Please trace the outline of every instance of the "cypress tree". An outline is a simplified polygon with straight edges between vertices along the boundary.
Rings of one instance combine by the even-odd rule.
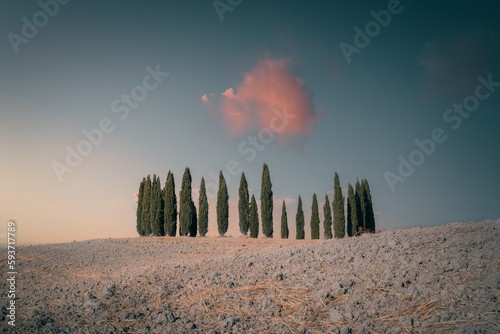
[[[356,209],[357,209],[356,213],[357,221],[357,232],[358,234],[362,226],[361,221],[362,214],[361,212],[360,193],[360,185],[358,177],[356,180],[356,183],[354,187],[355,195]]]
[[[166,234],[164,223],[164,217],[165,197],[165,192],[164,188],[161,187],[160,177],[158,176],[159,191],[160,203],[160,209],[159,224],[158,222],[161,232],[161,236],[165,236]]]
[[[351,211],[351,209],[350,198],[348,197],[347,196],[347,201],[346,210],[347,214],[346,225],[346,230],[347,236],[351,237],[353,236],[352,231]]]
[[[244,173],[242,173],[240,181],[239,190],[239,199],[238,203],[239,219],[239,223],[240,231],[243,235],[247,235],[249,227],[249,219],[250,201],[247,181]]]
[[[187,236],[189,232],[189,228],[193,217],[192,210],[192,192],[191,181],[192,181],[189,168],[186,167],[183,175],[180,193],[179,226],[180,224],[179,232],[180,236]]]
[[[312,211],[310,224],[311,230],[311,239],[319,239],[320,233],[320,229],[319,225],[320,221],[319,219],[318,204],[316,195],[314,192],[313,196],[312,207]]]
[[[156,236],[160,236],[163,235],[163,223],[164,225],[162,214],[161,216],[162,210],[161,206],[162,204],[162,195],[160,182],[160,178],[154,174],[152,182],[151,194],[150,203],[150,221],[151,233]]]
[[[151,201],[152,197],[151,193],[152,191],[152,185],[150,175],[148,175],[146,179],[146,182],[144,188],[143,206],[142,213],[143,218],[142,219],[142,229],[144,232],[144,236],[149,236],[151,233],[151,227],[150,223],[151,219]]]
[[[250,236],[252,238],[258,238],[259,231],[259,227],[258,210],[256,202],[255,197],[256,196],[252,195],[250,207],[250,220],[249,224]]]
[[[261,216],[263,233],[265,237],[273,238],[273,219],[272,215],[273,211],[273,198],[272,185],[270,177],[268,165],[264,163],[263,168],[261,184]]]
[[[348,190],[347,213],[347,233],[349,237],[357,235],[358,231],[358,210],[357,206],[358,202],[352,186],[349,182],[348,186]]]
[[[157,187],[158,195],[159,201],[158,199],[159,212],[157,224],[160,231],[160,236],[165,236],[166,233],[164,229],[164,190],[162,187],[160,177],[158,174],[157,179]]]
[[[143,178],[140,184],[138,194],[137,209],[136,213],[137,219],[137,223],[136,228],[139,235],[142,236],[144,235],[144,232],[142,220],[143,201],[144,195],[144,189],[146,181],[146,180],[147,179]]]
[[[286,207],[285,200],[283,200],[282,208],[281,223],[281,238],[284,239],[288,239],[289,235],[289,231],[287,217]]]
[[[342,194],[342,190],[340,185],[339,178],[337,173],[335,173],[334,184],[334,192],[333,209],[334,217],[333,215],[334,227],[334,238],[344,238],[345,234],[345,223],[344,202],[344,198]]]
[[[361,229],[365,229],[366,227],[366,206],[364,192],[363,187],[357,179],[356,186],[356,194],[358,198],[358,212],[357,216],[358,220],[358,230]]]
[[[375,219],[373,210],[373,206],[371,194],[370,190],[369,185],[366,179],[364,179],[363,182],[364,193],[366,196],[366,227],[369,231],[374,232],[375,232]]]
[[[332,239],[332,228],[331,230],[332,222],[331,207],[328,195],[326,193],[325,198],[325,203],[323,207],[324,215],[324,233],[325,239]]]
[[[175,190],[175,184],[173,172],[169,171],[167,177],[164,188],[164,230],[166,235],[171,236],[176,236],[177,226],[177,200]]]
[[[229,198],[225,179],[221,170],[219,174],[219,187],[217,195],[217,208],[216,206],[217,214],[217,219],[218,229],[219,235],[223,236],[227,232],[228,226],[228,221],[229,207],[228,200]]]
[[[189,236],[192,237],[196,237],[197,233],[197,213],[194,201],[191,201],[191,213],[192,215],[191,220],[189,226]]]
[[[202,177],[200,186],[199,205],[198,225],[198,229],[200,236],[205,236],[208,231],[208,219],[209,209],[206,191],[205,181],[203,177]]]
[[[302,207],[302,201],[300,196],[299,195],[296,217],[296,240],[300,240],[305,238],[304,223],[304,215]]]

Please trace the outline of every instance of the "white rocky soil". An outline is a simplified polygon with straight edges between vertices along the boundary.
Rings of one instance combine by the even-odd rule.
[[[7,323],[5,302],[0,313],[0,327],[2,332],[34,333],[339,333],[500,333],[500,220],[474,223],[455,223],[437,227],[390,231],[339,240],[309,241],[232,238],[153,238],[109,239],[24,247],[18,248],[17,314],[15,331]],[[0,284],[2,300],[7,300],[7,282],[4,278]],[[7,272],[6,261],[2,261],[0,271]]]

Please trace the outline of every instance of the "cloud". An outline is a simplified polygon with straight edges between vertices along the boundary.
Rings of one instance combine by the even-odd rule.
[[[209,93],[211,94],[204,94],[201,98],[201,100],[205,103],[210,104],[211,102],[209,98],[210,97],[208,96],[213,97],[216,95],[213,93]]]
[[[319,118],[314,112],[310,94],[304,89],[302,81],[293,74],[289,68],[289,61],[283,59],[275,60],[266,58],[259,61],[256,67],[249,73],[244,74],[243,82],[235,89],[229,88],[221,94],[219,105],[220,114],[231,135],[239,135],[247,131],[265,128],[269,128],[276,133],[280,144],[286,143],[291,138],[300,135],[312,134],[314,130],[314,122]]]
[[[228,98],[230,98],[230,99],[235,97],[234,94],[234,90],[231,88],[227,89],[223,94],[222,92],[222,96],[224,96]]]
[[[433,100],[438,98],[443,99],[447,102],[455,102],[472,93],[477,85],[477,77],[491,72],[494,63],[499,54],[500,41],[496,32],[483,29],[472,30],[449,36],[443,36],[425,43],[417,59],[418,63],[424,67],[424,86],[423,93],[425,98]]]

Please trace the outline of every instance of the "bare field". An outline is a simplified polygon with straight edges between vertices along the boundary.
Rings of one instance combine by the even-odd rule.
[[[437,227],[392,231],[339,240],[313,241],[258,239],[227,237],[190,238],[154,237],[94,240],[61,244],[22,247],[18,250],[17,315],[15,332],[22,333],[307,333],[500,333],[500,220],[475,223],[455,223]],[[7,311],[3,305],[0,326],[3,332],[12,332],[5,316]],[[1,283],[2,296],[6,297],[7,285],[3,279]],[[0,269],[6,273],[5,262]]]

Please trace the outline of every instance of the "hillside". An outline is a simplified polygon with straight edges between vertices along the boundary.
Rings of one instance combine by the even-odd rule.
[[[22,247],[18,249],[17,306],[16,330],[20,333],[148,333],[190,332],[197,333],[264,333],[349,333],[454,332],[462,333],[483,332],[500,332],[500,220],[465,223],[454,223],[438,227],[391,231],[340,240],[308,241],[235,238],[174,238],[168,237],[95,240],[80,242]],[[11,330],[6,321],[7,310],[3,305],[0,326],[5,333]],[[6,297],[7,285],[3,279],[1,283],[2,297]],[[0,267],[3,272],[7,272],[5,260]]]

